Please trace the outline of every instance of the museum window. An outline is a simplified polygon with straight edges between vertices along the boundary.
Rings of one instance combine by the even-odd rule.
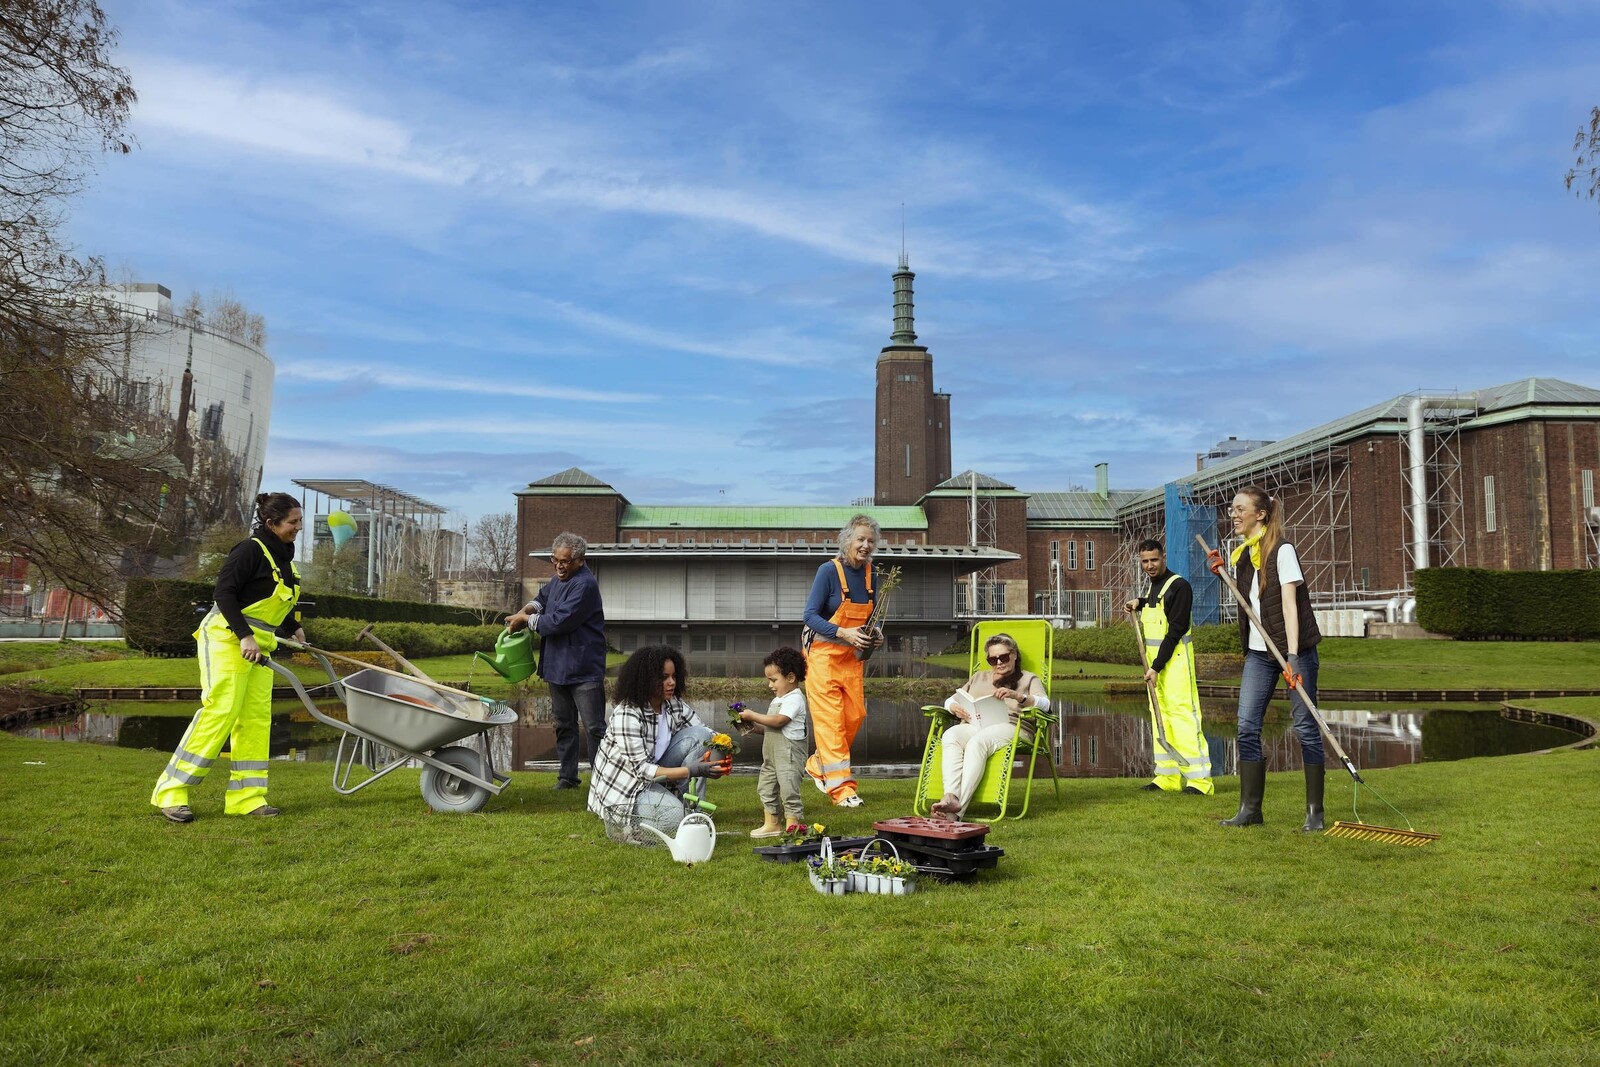
[[[1484,477],[1484,511],[1485,531],[1492,533],[1497,531],[1495,480],[1493,474]]]
[[[1084,544],[1084,551],[1085,569],[1091,571],[1095,569],[1094,542],[1091,540],[1086,540]]]
[[[1077,570],[1077,543],[1074,539],[1067,541],[1067,569],[1072,570]]]

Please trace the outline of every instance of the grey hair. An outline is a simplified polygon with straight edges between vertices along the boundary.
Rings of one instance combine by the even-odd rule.
[[[1014,680],[1020,678],[1022,671],[1022,654],[1020,648],[1014,638],[1007,633],[998,632],[988,636],[983,645],[983,653],[986,660],[990,648],[997,644],[1009,648],[1013,654],[1012,671],[1005,679]]]
[[[1000,644],[1006,646],[1017,655],[1020,661],[1021,650],[1015,640],[1010,634],[999,632],[988,636],[983,645],[983,649],[985,653],[995,644]]]
[[[839,530],[838,540],[841,554],[854,529],[863,526],[870,528],[875,542],[881,538],[881,528],[879,523],[869,515],[863,514],[856,514]]]
[[[569,550],[573,559],[580,562],[586,557],[587,543],[583,537],[571,532],[563,532],[555,536],[552,545],[552,553],[558,549],[565,547]]]

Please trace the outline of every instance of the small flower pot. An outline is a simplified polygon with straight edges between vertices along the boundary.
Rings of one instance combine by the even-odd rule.
[[[916,891],[916,880],[903,877],[893,877],[889,879],[891,890],[891,895],[908,895]]]
[[[814,872],[808,872],[812,886],[816,891],[825,895],[842,895],[849,891],[848,880],[843,878],[833,878],[825,879],[821,878]]]

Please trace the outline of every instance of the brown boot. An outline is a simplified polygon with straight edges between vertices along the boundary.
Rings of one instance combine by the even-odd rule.
[[[784,832],[784,824],[781,817],[777,814],[772,812],[764,812],[764,820],[763,825],[750,831],[750,837],[758,839],[782,836]]]

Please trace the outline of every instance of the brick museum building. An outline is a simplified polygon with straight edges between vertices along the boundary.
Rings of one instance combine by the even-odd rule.
[[[520,580],[528,597],[550,574],[544,554],[557,533],[569,529],[590,541],[588,557],[602,588],[611,641],[624,651],[658,640],[699,651],[751,652],[798,639],[799,618],[817,565],[833,555],[840,526],[855,512],[871,514],[883,528],[877,567],[900,566],[903,582],[891,601],[891,646],[919,653],[958,642],[975,616],[1043,615],[1062,625],[1096,625],[1110,616],[1139,580],[1132,546],[1148,535],[1165,539],[1172,568],[1195,582],[1197,619],[1212,622],[1233,612],[1192,546],[1195,532],[1214,545],[1227,535],[1226,506],[1240,486],[1260,484],[1284,502],[1288,534],[1298,547],[1318,608],[1408,614],[1412,572],[1428,565],[1538,570],[1600,567],[1600,513],[1593,486],[1600,463],[1600,390],[1553,379],[1529,378],[1464,392],[1400,395],[1276,442],[1226,440],[1161,486],[1113,490],[1103,462],[1092,490],[1030,492],[974,470],[952,473],[949,394],[934,390],[932,357],[913,332],[912,274],[903,257],[894,278],[894,329],[876,364],[875,479],[871,505],[805,506],[642,505],[577,467],[540,478],[516,493]]]

